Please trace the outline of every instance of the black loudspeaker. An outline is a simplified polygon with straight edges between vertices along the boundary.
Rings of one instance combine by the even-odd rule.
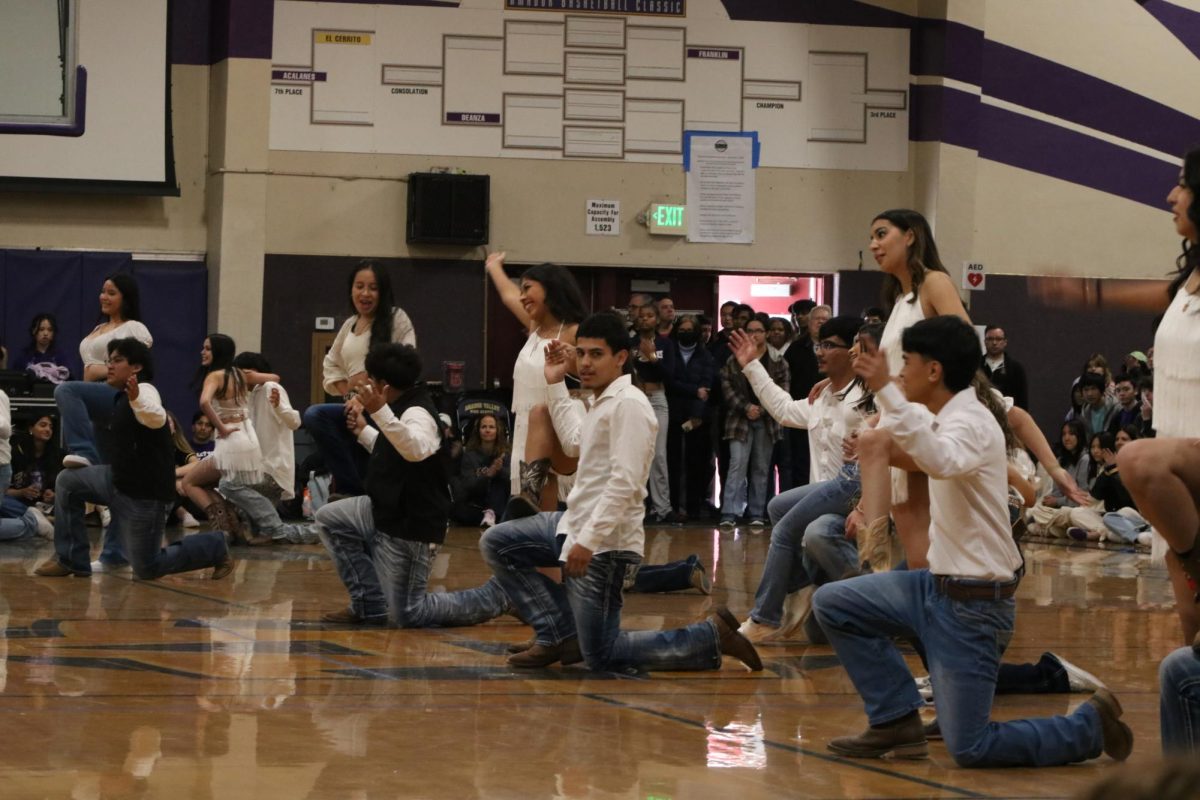
[[[488,243],[489,233],[490,180],[489,175],[469,175],[434,173],[411,173],[408,183],[407,228],[406,242],[411,243],[466,245],[481,245]]]

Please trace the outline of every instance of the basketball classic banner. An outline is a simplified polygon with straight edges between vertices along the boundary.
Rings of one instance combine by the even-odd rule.
[[[686,0],[505,0],[505,9],[510,10],[613,14],[640,15],[666,17],[686,17]]]

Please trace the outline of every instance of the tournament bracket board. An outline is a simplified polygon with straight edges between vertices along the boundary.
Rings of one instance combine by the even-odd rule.
[[[908,30],[732,20],[720,0],[692,0],[648,5],[626,0],[464,0],[456,6],[367,5],[276,0],[272,67],[270,147],[279,150],[680,163],[684,130],[757,131],[763,144],[760,166],[901,171],[908,169]],[[588,8],[644,8],[645,12],[593,13]]]

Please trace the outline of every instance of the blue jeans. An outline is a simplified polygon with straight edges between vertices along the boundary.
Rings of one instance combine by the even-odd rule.
[[[118,390],[101,381],[68,381],[55,386],[54,397],[60,415],[66,453],[81,456],[88,459],[94,466],[105,462],[97,448],[94,425],[104,424],[111,415]]]
[[[479,624],[506,613],[512,606],[495,578],[475,589],[443,593],[428,593],[427,588],[430,567],[439,547],[434,544],[403,539],[376,532],[370,497],[358,496],[323,505],[316,514],[320,535],[350,596],[350,609],[361,618],[387,615],[396,627],[449,627]]]
[[[564,512],[543,512],[529,517],[503,522],[485,532],[479,543],[481,555],[522,619],[534,629],[535,641],[544,646],[552,646],[576,636],[574,616],[562,586],[536,571],[538,567],[558,567],[562,540],[556,536],[556,525]]]
[[[1149,529],[1150,525],[1142,516],[1135,511],[1130,510],[1123,514],[1112,512],[1105,513],[1102,519],[1106,529],[1127,543],[1133,543],[1137,541],[1138,534]]]
[[[1073,715],[998,723],[989,720],[1001,651],[1011,636],[1015,604],[1013,600],[956,600],[940,593],[928,569],[872,574],[824,585],[814,594],[813,611],[864,701],[870,725],[880,725],[903,717],[924,705],[910,673],[891,637],[919,637],[925,645],[939,723],[948,749],[957,764],[964,767],[1061,765],[1099,756],[1103,741],[1099,714],[1091,704],[1083,704]]]
[[[253,488],[242,483],[222,477],[218,485],[219,492],[232,503],[247,514],[255,530],[275,538],[297,543],[310,539],[312,534],[307,531],[308,526],[287,524],[282,521],[273,503]]]
[[[337,493],[349,495],[361,495],[364,491],[362,483],[366,468],[367,452],[347,429],[344,405],[336,403],[310,405],[303,414],[303,426],[310,432],[325,463],[333,478]]]
[[[802,545],[810,525],[826,514],[846,514],[859,487],[857,465],[846,465],[836,479],[791,489],[773,498],[767,508],[772,523],[771,540],[751,615],[753,621],[774,627],[781,625],[783,604],[788,594],[812,583],[810,575],[804,568]]]
[[[0,466],[0,541],[10,541],[32,537],[37,533],[37,519],[31,507],[16,498],[1,493],[11,485],[12,468],[10,463]]]
[[[1175,650],[1165,658],[1159,668],[1160,696],[1161,736],[1164,755],[1194,755],[1200,751],[1200,656],[1190,646]]]
[[[840,514],[825,514],[813,521],[806,530],[802,544],[804,569],[817,586],[858,574],[861,566],[857,544],[845,537],[846,517]]]
[[[692,588],[691,577],[695,568],[699,566],[699,558],[693,554],[685,560],[659,565],[639,564],[631,582],[627,580],[626,591],[632,593],[662,593],[686,590]]]
[[[228,554],[224,536],[221,532],[196,533],[166,547],[162,547],[163,530],[170,503],[128,497],[113,487],[111,466],[100,466],[63,470],[58,475],[55,491],[55,550],[59,563],[78,573],[90,575],[90,547],[84,522],[85,502],[91,502],[109,506],[113,516],[107,535],[119,537],[137,578],[150,580],[165,575],[216,565]]]
[[[725,516],[740,516],[744,511],[751,519],[764,517],[773,444],[765,420],[761,419],[749,422],[746,440],[729,439],[730,462],[723,494],[721,513]]]
[[[578,635],[581,653],[590,670],[658,669],[663,670],[716,669],[721,663],[716,626],[707,621],[671,631],[624,632],[619,629],[623,587],[628,571],[639,563],[642,557],[632,552],[612,551],[594,555],[584,578],[567,578],[561,585],[536,572],[537,567],[558,567],[562,541],[554,532],[563,512],[543,512],[533,516],[502,523],[488,530],[480,540],[481,553],[513,602],[520,617],[534,628],[536,643],[551,646]]]

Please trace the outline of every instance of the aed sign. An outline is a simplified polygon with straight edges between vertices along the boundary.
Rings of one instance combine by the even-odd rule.
[[[962,284],[962,289],[972,291],[983,291],[985,288],[986,277],[984,264],[980,262],[975,262],[963,261]]]
[[[620,200],[589,199],[587,202],[585,234],[590,235],[615,236],[620,235]]]
[[[686,212],[686,206],[682,205],[658,204],[651,204],[647,217],[648,233],[664,235],[685,235],[687,231]]]

